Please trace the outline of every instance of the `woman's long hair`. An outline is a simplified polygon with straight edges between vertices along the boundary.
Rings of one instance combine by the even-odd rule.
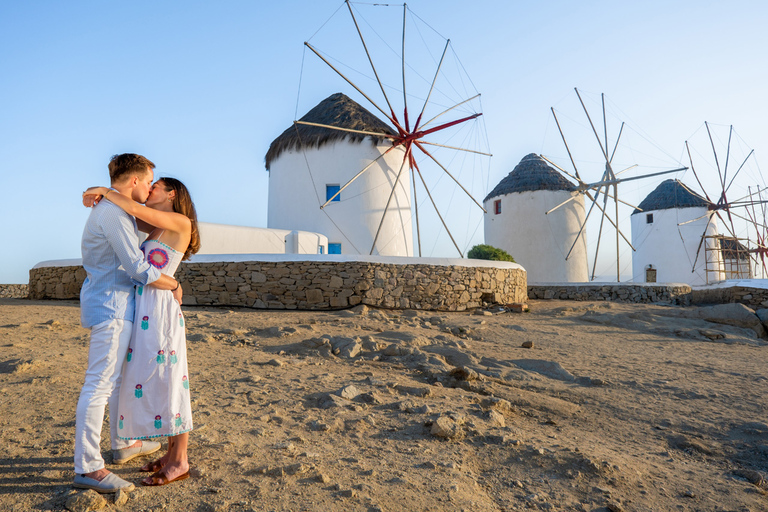
[[[193,254],[197,253],[200,248],[200,238],[196,210],[190,194],[185,185],[180,181],[174,178],[166,177],[161,177],[157,182],[162,183],[166,192],[175,191],[176,193],[172,204],[174,212],[180,213],[188,217],[191,222],[191,235],[190,242],[183,256],[183,260],[187,260]]]

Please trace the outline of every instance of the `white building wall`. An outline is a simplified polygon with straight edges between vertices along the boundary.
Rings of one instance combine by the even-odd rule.
[[[723,269],[724,279],[751,279],[753,276],[751,261],[750,259],[744,259],[738,260],[734,258],[723,259]]]
[[[528,283],[563,282],[588,282],[588,271],[585,233],[580,237],[567,261],[566,257],[585,218],[583,196],[577,192],[541,190],[507,194],[493,198],[485,202],[484,206],[487,211],[484,224],[485,243],[506,251],[527,270]],[[574,200],[547,215],[547,211],[566,200],[573,195],[577,196]],[[495,214],[494,203],[497,199],[501,201],[501,214]]]
[[[287,253],[304,254],[318,254],[318,247],[322,246],[323,253],[327,253],[327,237],[319,233],[299,232],[287,230],[227,225],[202,222],[198,224],[201,240],[201,248],[197,254],[281,254]]]
[[[693,285],[707,284],[706,265],[711,269],[722,269],[720,252],[716,250],[705,251],[703,243],[699,250],[699,245],[710,213],[705,206],[685,208],[645,211],[631,215],[632,243],[636,250],[633,254],[633,282],[646,282],[646,270],[651,265],[657,270],[656,281],[682,283]],[[707,228],[707,236],[717,235],[717,218],[713,217]],[[721,272],[709,272],[709,283],[722,280],[723,276]],[[712,239],[706,241],[710,248],[716,248],[716,240]],[[653,215],[653,223],[647,223],[647,214]],[[705,252],[710,261],[705,263]],[[694,219],[700,220],[683,224]],[[696,260],[697,249],[699,254]]]
[[[375,147],[367,137],[363,142],[353,143],[343,140],[326,144],[317,149],[283,151],[270,165],[268,219],[268,228],[293,229],[324,233],[330,243],[341,243],[341,254],[369,254],[389,196],[403,161],[403,150],[399,148],[391,151],[341,192],[340,201],[331,203],[321,211],[320,206],[326,201],[326,185],[342,186],[390,147],[386,144]],[[409,170],[406,166],[403,171],[388,210],[373,255],[413,257],[413,235],[412,231]]]

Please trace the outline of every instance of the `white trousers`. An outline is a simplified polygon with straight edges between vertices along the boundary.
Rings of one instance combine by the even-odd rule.
[[[120,440],[117,435],[117,418],[119,389],[123,364],[129,345],[133,323],[126,320],[109,320],[92,327],[89,345],[88,366],[76,410],[76,432],[74,461],[76,474],[84,474],[99,470],[105,467],[100,448],[102,426],[104,418],[105,406],[109,404],[111,449],[120,449],[132,445],[134,441]]]

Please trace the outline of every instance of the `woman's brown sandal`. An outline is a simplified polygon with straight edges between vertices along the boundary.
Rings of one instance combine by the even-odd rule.
[[[173,479],[169,480],[165,474],[161,470],[148,477],[149,482],[146,482],[147,479],[141,481],[142,485],[147,486],[160,486],[169,484],[176,481],[180,481],[189,478],[190,475],[188,471],[184,473]]]
[[[163,466],[162,459],[158,459],[141,467],[138,471],[156,473],[161,470]]]

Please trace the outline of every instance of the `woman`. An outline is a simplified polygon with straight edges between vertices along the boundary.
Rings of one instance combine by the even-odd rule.
[[[119,402],[118,435],[126,439],[143,439],[168,436],[168,451],[159,459],[144,466],[140,470],[154,473],[142,481],[143,485],[157,486],[188,478],[190,472],[187,456],[188,432],[193,429],[189,391],[184,321],[180,306],[169,291],[139,286],[136,291],[136,303],[134,325],[129,350],[123,368]],[[180,262],[199,250],[200,244],[195,208],[187,188],[178,180],[163,176],[153,186],[144,206],[113,190],[103,187],[94,187],[87,190],[85,196],[102,196],[135,217],[140,230],[150,233],[141,247],[147,261],[163,273],[173,276]]]

